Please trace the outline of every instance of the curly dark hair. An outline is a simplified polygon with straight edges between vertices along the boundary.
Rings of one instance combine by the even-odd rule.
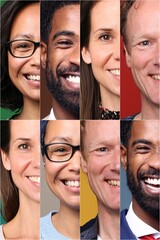
[[[127,148],[128,148],[128,144],[131,136],[131,130],[133,122],[133,120],[122,120],[120,124],[122,125],[120,125],[121,135],[121,143]]]
[[[17,15],[22,9],[28,5],[39,2],[39,0],[31,1],[25,1],[18,0],[14,1],[7,1],[2,5],[1,10],[1,18],[0,22],[1,28],[0,32],[1,38],[1,43],[0,47],[1,51],[1,63],[0,61],[1,69],[1,101],[0,106],[4,108],[8,108],[12,110],[14,110],[23,106],[23,96],[21,92],[14,86],[10,78],[8,71],[8,53],[6,47],[6,42],[10,40],[10,34],[14,20]]]
[[[69,0],[64,0],[66,1],[58,0],[53,0],[51,1],[41,1],[41,40],[45,42],[46,43],[48,42],[48,38],[51,30],[52,28],[52,20],[56,11],[61,8],[65,6],[77,4],[80,4],[80,1],[78,0],[73,0],[75,1]]]

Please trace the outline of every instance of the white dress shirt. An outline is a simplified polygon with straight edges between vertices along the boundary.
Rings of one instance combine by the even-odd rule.
[[[149,225],[143,221],[135,214],[133,210],[132,203],[131,203],[128,211],[126,217],[126,219],[131,230],[137,238],[138,239],[143,236],[153,234],[155,239],[158,239],[160,236],[160,232],[153,228]]]

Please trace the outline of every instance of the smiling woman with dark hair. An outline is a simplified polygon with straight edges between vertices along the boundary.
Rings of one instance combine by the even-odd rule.
[[[82,55],[81,62],[81,119],[119,119],[120,115],[120,0],[112,1],[100,0],[102,1],[82,1],[81,6],[81,51]]]
[[[40,6],[39,1],[21,1],[6,1],[1,8],[1,54],[1,67],[2,71],[1,80],[1,107],[6,109],[15,110],[19,110],[17,114],[11,118],[18,119],[39,119],[39,110],[40,88],[40,51],[39,47],[40,35]]]

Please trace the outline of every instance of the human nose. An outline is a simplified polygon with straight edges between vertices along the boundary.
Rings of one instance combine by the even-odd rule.
[[[158,149],[153,155],[148,158],[148,164],[150,168],[159,169],[160,171],[160,149]]]
[[[80,171],[80,152],[81,151],[77,150],[69,161],[69,170],[72,171],[79,173]]]
[[[154,57],[155,55],[154,60],[154,65],[159,67],[160,69],[160,43],[159,41],[156,45],[155,50],[155,54]]]
[[[116,172],[119,173],[120,173],[120,146],[116,148],[112,157],[111,162],[111,170]]]
[[[31,163],[34,168],[36,168],[40,169],[40,146],[41,145],[37,146],[34,150]]]
[[[69,62],[78,66],[80,66],[80,43],[78,43],[72,50],[72,51],[69,58]]]
[[[113,55],[114,59],[119,60],[120,60],[120,38],[118,38],[115,44],[114,52]]]
[[[30,64],[31,62],[31,65],[37,66],[39,69],[40,65],[40,47],[41,46],[37,47],[35,51],[31,57]]]

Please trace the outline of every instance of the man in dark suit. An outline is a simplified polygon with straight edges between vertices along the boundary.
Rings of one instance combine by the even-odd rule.
[[[121,121],[121,139],[122,143],[121,150],[121,159],[123,167],[126,171],[127,177],[127,183],[132,195],[132,201],[130,205],[129,210],[123,210],[121,213],[121,239],[160,239],[159,213],[160,199],[160,131],[160,120],[144,121],[140,120],[138,121]],[[143,238],[147,236],[151,238]]]

